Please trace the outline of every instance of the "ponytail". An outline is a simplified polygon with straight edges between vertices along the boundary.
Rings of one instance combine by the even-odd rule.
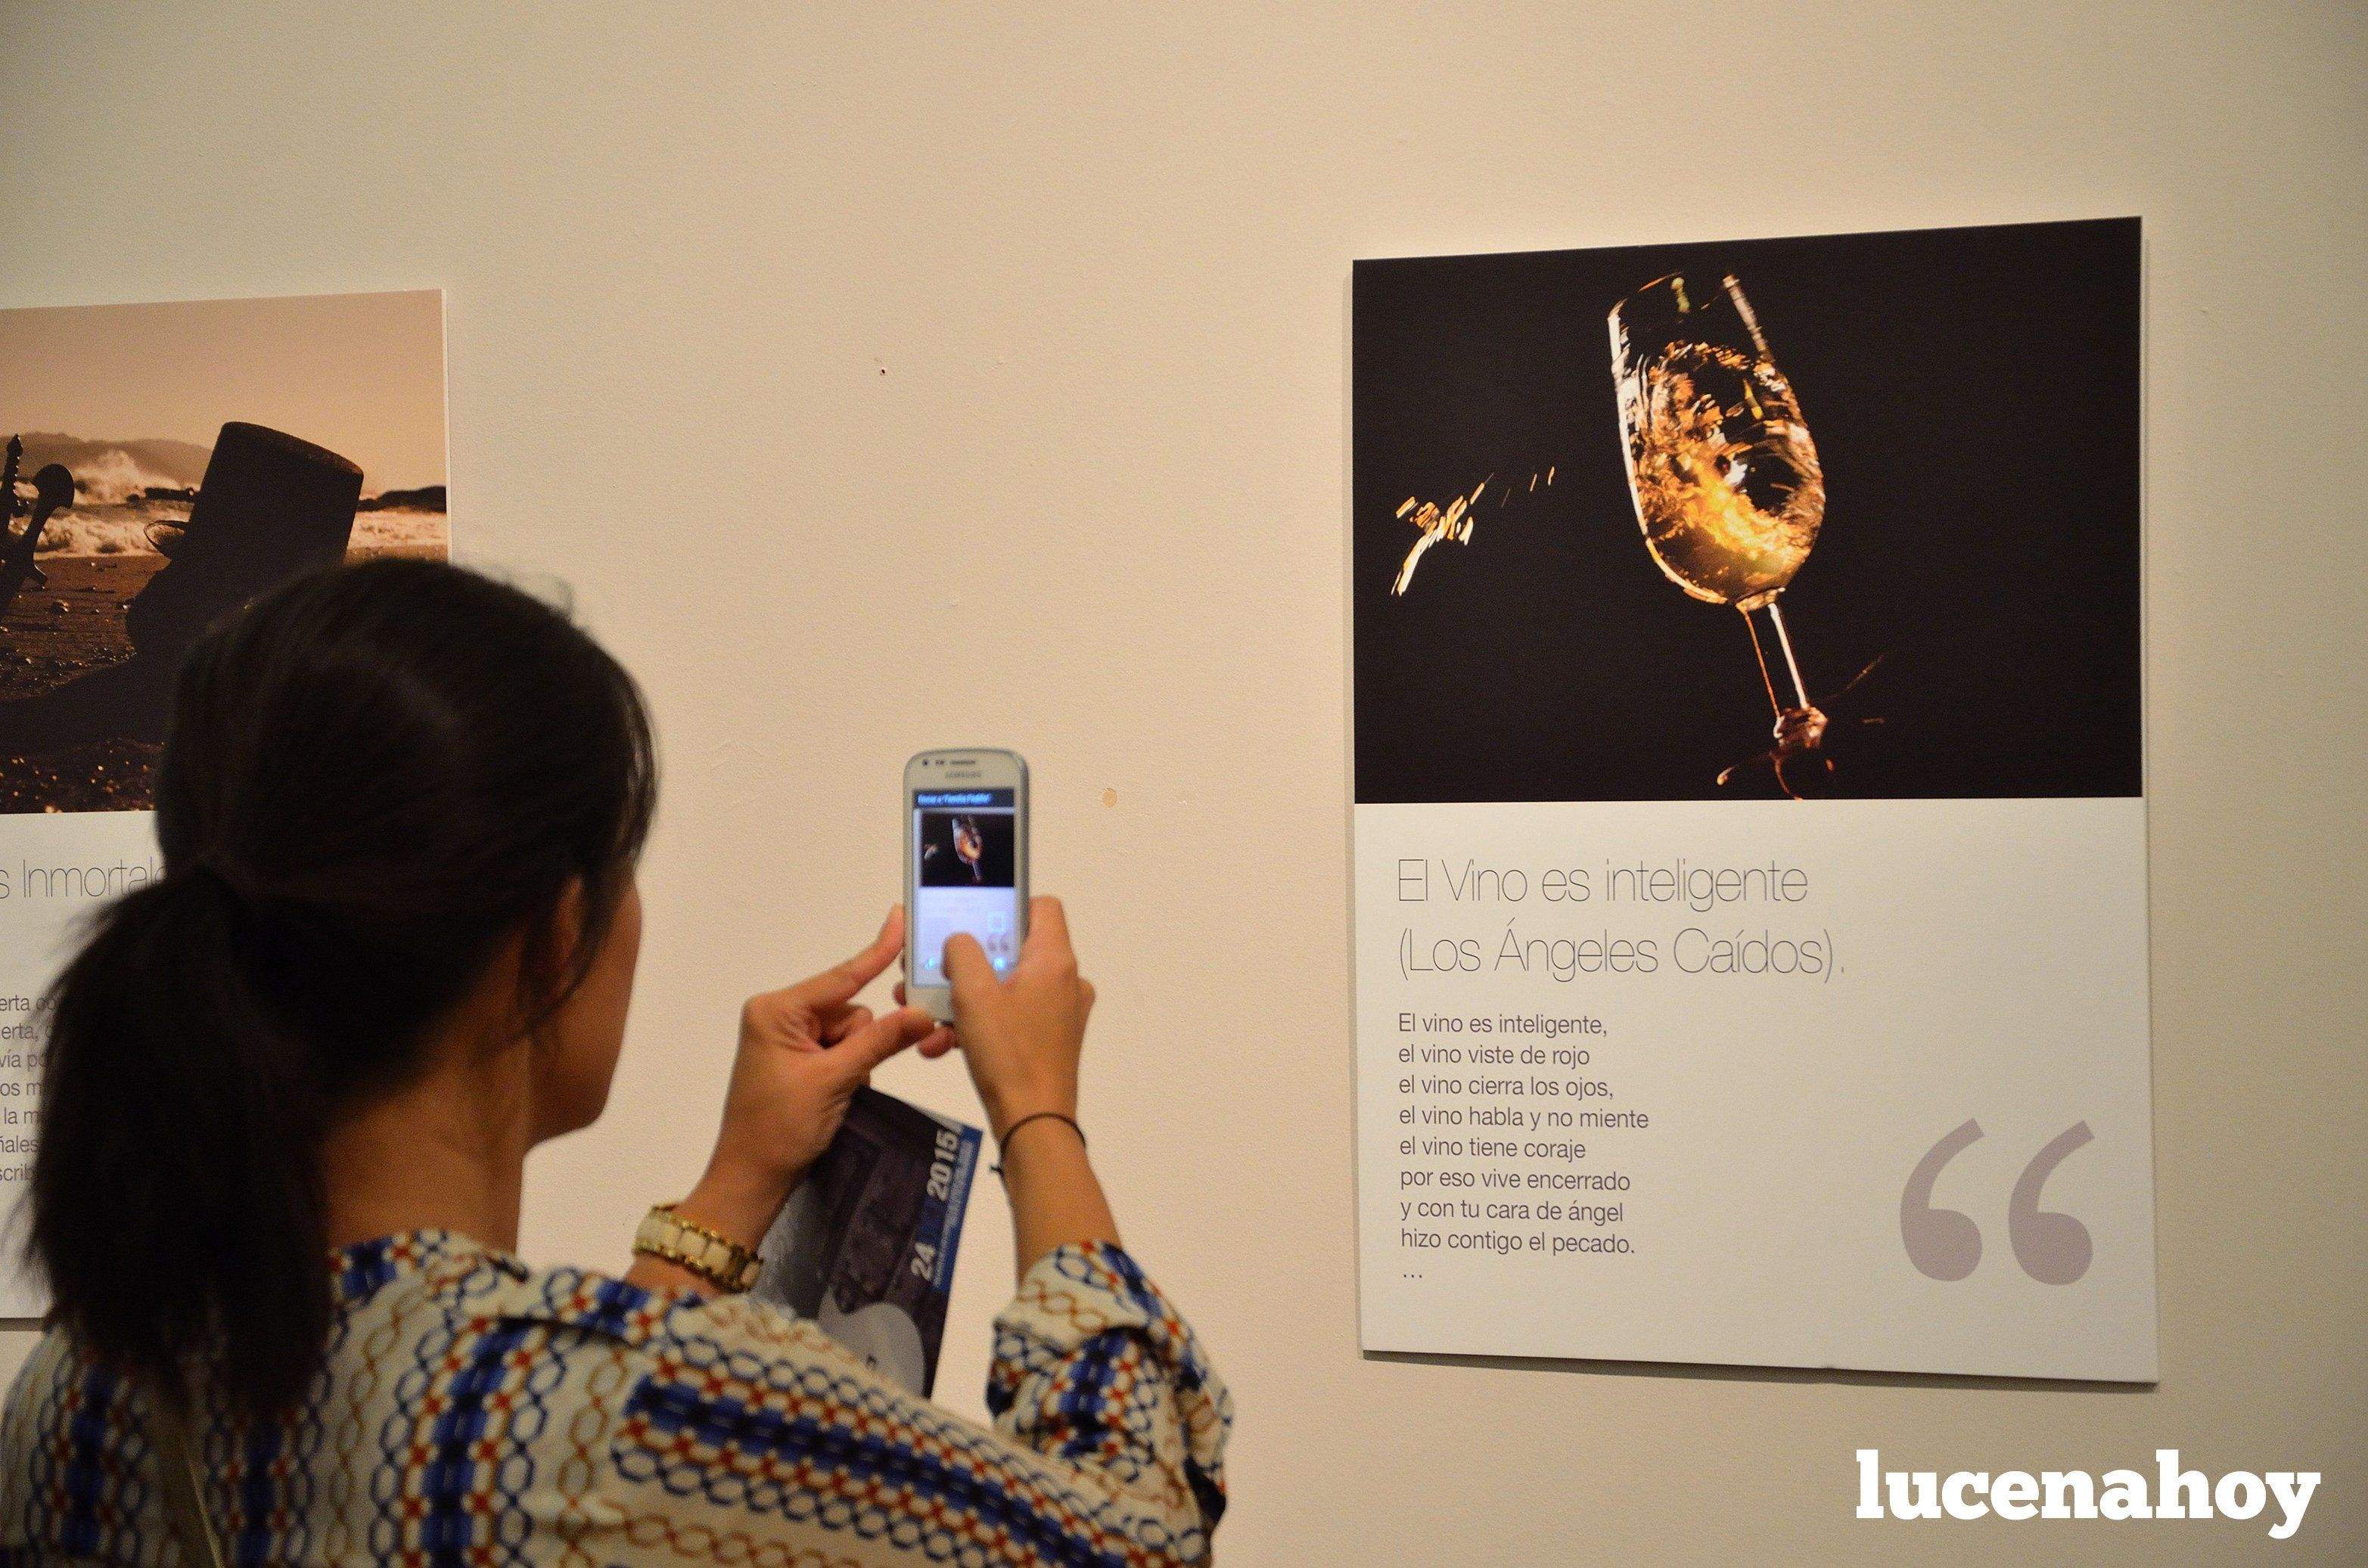
[[[249,980],[254,917],[222,874],[203,869],[174,872],[108,907],[54,990],[32,1196],[31,1245],[80,1336],[157,1387],[179,1387],[188,1356],[218,1348],[227,1384],[256,1408],[281,1409],[302,1394],[310,1364],[288,1347],[323,1344],[332,1308],[318,1156],[324,1107],[306,1046]]]
[[[655,804],[653,747],[640,697],[623,670],[559,611],[493,581],[439,563],[386,559],[300,577],[218,625],[195,646],[182,672],[155,795],[165,875],[105,908],[52,991],[28,1238],[62,1323],[93,1356],[172,1387],[195,1359],[213,1364],[231,1405],[250,1415],[283,1410],[302,1396],[319,1368],[334,1314],[322,1144],[341,1114],[423,1070],[435,1029],[483,980],[507,942],[523,942],[521,1018],[531,1022],[579,983],[625,891]],[[544,961],[562,901],[581,901],[577,940],[560,962]]]

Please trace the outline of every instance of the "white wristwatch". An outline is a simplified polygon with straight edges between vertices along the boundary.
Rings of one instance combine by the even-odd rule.
[[[757,1253],[716,1232],[683,1217],[672,1203],[655,1205],[642,1221],[632,1246],[635,1254],[655,1257],[687,1270],[724,1291],[737,1293],[750,1289],[762,1268]]]

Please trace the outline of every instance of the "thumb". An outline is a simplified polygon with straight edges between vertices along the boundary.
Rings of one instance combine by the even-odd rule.
[[[905,1006],[876,1018],[825,1051],[824,1057],[849,1083],[861,1083],[873,1069],[903,1051],[925,1040],[939,1027],[937,1020],[924,1010]]]
[[[979,943],[970,934],[958,932],[948,939],[943,954],[944,968],[950,983],[957,996],[998,983],[995,970]]]

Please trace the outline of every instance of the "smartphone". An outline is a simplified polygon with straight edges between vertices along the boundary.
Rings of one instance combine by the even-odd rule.
[[[961,748],[921,752],[905,764],[904,783],[905,901],[907,913],[905,966],[906,1002],[949,1022],[954,1015],[942,957],[948,937],[961,931],[975,938],[998,973],[1008,973],[1017,961],[1025,935],[1028,897],[1029,811],[1027,765],[1016,752],[991,748]]]

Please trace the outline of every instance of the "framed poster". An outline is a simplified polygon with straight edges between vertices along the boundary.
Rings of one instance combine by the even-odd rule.
[[[2156,1376],[2141,653],[2141,233],[2131,220],[1358,263],[1353,293],[1354,868],[1361,1343],[1370,1350],[1740,1363],[2133,1381]]]
[[[35,1157],[45,994],[84,915],[159,874],[149,810],[176,668],[189,643],[218,617],[295,573],[353,556],[448,554],[442,294],[423,291],[0,311],[0,1316],[35,1315],[45,1306],[40,1285],[21,1272],[16,1212]]]

